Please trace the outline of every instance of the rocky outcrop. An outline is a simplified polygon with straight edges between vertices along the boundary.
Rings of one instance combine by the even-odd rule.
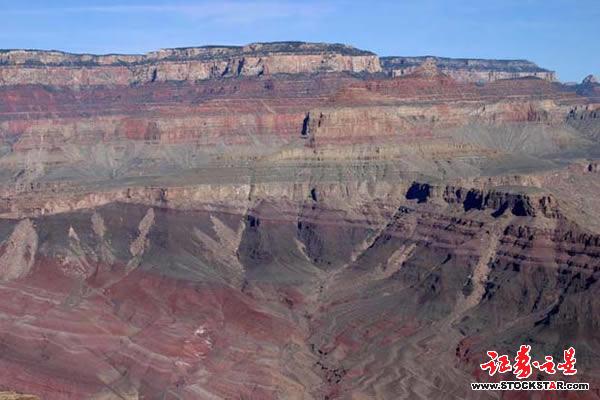
[[[589,75],[584,78],[580,84],[575,86],[578,94],[583,95],[595,100],[596,104],[600,102],[600,84],[596,76],[592,75]]]
[[[38,396],[33,396],[11,392],[0,392],[0,400],[39,400]]]
[[[535,331],[539,346],[562,347],[560,332],[599,326],[595,299],[600,238],[563,219],[546,218],[528,196],[510,198],[506,191],[489,192],[489,203],[476,201],[476,208],[465,210],[465,198],[484,193],[452,187],[438,191],[442,198],[420,202],[403,198],[411,183],[390,183],[382,179],[375,183],[366,180],[338,182],[273,183],[258,185],[225,191],[225,186],[169,190],[161,206],[150,212],[142,197],[132,198],[130,203],[110,202],[34,217],[42,242],[36,251],[35,266],[23,280],[0,284],[0,332],[5,350],[0,358],[0,386],[49,398],[81,399],[116,392],[121,399],[172,391],[185,400],[201,397],[226,398],[229,393],[258,394],[263,399],[321,397],[362,392],[372,398],[387,398],[400,391],[413,399],[442,397],[442,389],[425,384],[427,370],[439,377],[439,382],[465,396],[470,392],[471,366],[481,358],[479,352],[499,340],[509,348]],[[79,234],[79,256],[88,261],[94,272],[78,278],[69,272],[75,267],[65,255],[73,246],[65,222]],[[584,345],[590,341],[580,335],[567,337],[580,351],[578,379],[594,379],[596,364]],[[500,219],[491,215],[496,196],[499,202],[529,203],[536,214],[518,215],[508,210]],[[122,268],[132,255],[130,242],[141,236],[146,244],[136,269]],[[116,259],[108,264],[98,256],[97,230]],[[221,211],[212,204],[198,205],[219,193],[222,200],[241,206]],[[408,371],[417,372],[419,389],[402,381]],[[420,183],[420,189],[437,195],[437,188]],[[375,384],[381,376],[394,383],[391,387]],[[0,228],[7,233],[10,222],[2,218]],[[448,372],[461,376],[459,383],[447,377]],[[593,311],[585,318],[583,303]],[[97,317],[104,323],[99,333]],[[36,369],[24,368],[34,362]]]
[[[418,203],[432,202],[443,202],[447,204],[461,206],[465,211],[476,210],[490,210],[493,217],[497,218],[507,213],[515,216],[528,217],[542,216],[548,218],[561,218],[562,214],[555,198],[549,194],[537,193],[535,189],[524,187],[520,190],[516,187],[512,189],[492,188],[481,189],[475,188],[468,188],[451,185],[439,185],[428,183],[412,182],[406,193],[406,198],[410,200],[417,200]]]
[[[332,72],[375,73],[381,70],[378,57],[372,53],[348,46],[313,43],[290,42],[258,43],[241,47],[231,46],[212,46],[192,48],[166,49],[142,55],[94,55],[74,54],[52,51],[7,50],[0,53],[0,85],[35,84],[62,86],[116,85],[125,85],[172,81],[194,81],[226,77],[271,75],[280,74],[307,74]]]
[[[23,50],[0,50],[0,85],[36,84],[62,86],[125,85],[172,81],[190,81],[243,76],[260,76],[282,74],[308,74],[332,72],[366,73],[371,74],[383,72],[392,77],[409,75],[419,70],[423,64],[436,64],[440,72],[460,82],[490,82],[502,79],[533,77],[556,82],[556,74],[525,60],[458,59],[426,56],[420,57],[377,57],[374,53],[339,44],[292,42],[275,42],[271,43],[256,43],[243,46],[212,46],[166,49],[150,52],[144,55],[130,55],[110,54],[106,55],[74,54],[57,51]]]
[[[590,74],[583,79],[582,84],[583,85],[590,85],[597,84],[599,83],[597,78],[593,75]]]
[[[0,258],[0,280],[9,281],[23,278],[29,274],[34,264],[35,258],[38,248],[38,236],[31,220],[25,219],[16,224],[11,235],[2,246]]]
[[[525,60],[501,60],[479,59],[467,59],[436,57],[427,56],[421,57],[382,57],[381,62],[383,70],[392,77],[397,77],[414,73],[424,62],[435,63],[440,71],[458,81],[463,82],[490,82],[502,79],[514,79],[528,77],[534,77],[550,81],[556,81],[556,76],[554,72],[544,69],[529,61]]]

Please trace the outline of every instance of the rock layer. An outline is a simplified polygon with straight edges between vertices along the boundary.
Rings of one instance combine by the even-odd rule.
[[[25,83],[48,85],[124,85],[171,81],[194,81],[225,77],[250,76],[328,72],[363,72],[372,73],[381,71],[379,60],[373,53],[356,49],[350,46],[293,42],[257,43],[242,47],[228,46],[221,47],[215,46],[161,50],[143,55],[105,55],[101,56],[72,54],[53,51],[41,51],[9,50],[0,53],[0,85],[12,85]]]
[[[172,81],[193,81],[229,77],[311,73],[340,72],[375,74],[383,72],[393,77],[408,75],[416,71],[425,63],[434,62],[441,72],[460,82],[490,82],[501,79],[511,79],[533,77],[556,82],[555,73],[526,60],[457,59],[438,57],[377,57],[374,53],[339,44],[291,42],[274,42],[270,43],[256,43],[243,46],[216,46],[164,49],[141,55],[111,54],[107,55],[73,54],[57,51],[23,50],[0,50],[0,85],[35,84],[64,86],[125,85]]]
[[[490,82],[502,79],[515,79],[529,77],[534,77],[549,81],[556,81],[556,73],[540,67],[534,63],[526,60],[506,60],[472,59],[433,57],[423,56],[425,57],[381,57],[382,69],[393,77],[398,77],[412,73],[426,61],[435,63],[441,72],[449,76],[458,81],[465,82]]]
[[[4,52],[0,76],[13,76],[0,89],[0,398],[21,393],[45,399],[466,399],[523,398],[521,393],[472,392],[469,382],[491,380],[478,368],[489,348],[513,355],[520,344],[532,344],[535,359],[551,354],[558,360],[566,346],[576,347],[578,375],[559,379],[591,383],[593,391],[576,393],[539,393],[557,398],[597,399],[600,380],[597,291],[600,266],[600,97],[593,82],[572,86],[533,77],[479,83],[457,77],[430,61],[403,76],[391,77],[380,71],[377,56],[345,46],[281,43],[231,47],[167,50],[143,56],[87,56],[19,51]],[[484,61],[476,68],[534,68]]]

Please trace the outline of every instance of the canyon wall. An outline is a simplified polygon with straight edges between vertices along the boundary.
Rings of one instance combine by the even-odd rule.
[[[393,77],[402,76],[413,72],[425,61],[430,60],[436,63],[440,71],[458,81],[469,82],[490,82],[502,79],[515,79],[529,77],[534,77],[550,81],[557,81],[555,72],[540,67],[532,62],[525,60],[501,60],[479,59],[471,59],[436,57],[399,57],[393,56],[391,57],[381,57],[381,63],[384,71]]]
[[[22,83],[52,85],[126,85],[170,81],[194,81],[225,77],[332,72],[373,73],[381,71],[378,57],[372,53],[344,45],[312,44],[293,42],[253,44],[241,47],[230,46],[224,47],[215,46],[161,50],[143,55],[106,55],[100,56],[71,54],[53,51],[17,50],[0,51],[0,85],[13,85]]]
[[[599,400],[600,372],[598,357],[600,243],[600,85],[591,78],[577,86],[557,83],[551,73],[524,61],[417,59],[402,75],[390,61],[342,44],[278,43],[161,50],[143,55],[86,55],[18,50],[0,52],[0,398],[65,400],[96,399],[446,399],[522,399],[522,392],[474,392],[468,383],[494,381],[478,368],[490,348],[513,355],[520,344],[532,344],[534,360],[549,354],[560,360],[564,347],[575,346],[579,373],[560,380],[592,383],[589,392],[540,393],[540,397]],[[532,378],[549,379],[536,371]]]
[[[441,72],[461,82],[490,82],[495,80],[534,77],[550,81],[556,81],[555,73],[526,60],[457,59],[438,57],[378,57],[373,53],[345,45],[295,42],[252,43],[245,46],[213,46],[167,49],[150,52],[144,55],[131,55],[111,54],[105,55],[73,54],[56,51],[24,50],[0,50],[0,85],[33,84],[66,86],[109,85],[125,85],[172,81],[195,81],[225,77],[334,72],[363,73],[374,74],[383,72],[393,77],[411,74],[425,62],[434,61]]]

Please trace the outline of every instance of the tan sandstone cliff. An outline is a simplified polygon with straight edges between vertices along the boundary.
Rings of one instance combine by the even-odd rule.
[[[280,43],[259,43],[242,46],[213,46],[189,48],[166,49],[148,53],[144,55],[101,55],[71,54],[57,51],[11,50],[0,52],[0,84],[7,85],[21,84],[68,85],[123,85],[170,81],[192,81],[223,77],[250,76],[328,72],[381,72],[379,59],[375,54],[344,45],[333,45],[316,43],[282,42]]]

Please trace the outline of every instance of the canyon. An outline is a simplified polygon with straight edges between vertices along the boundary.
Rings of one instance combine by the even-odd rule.
[[[79,55],[54,51],[0,50],[0,399],[513,399],[530,398],[524,392],[471,391],[470,382],[496,382],[479,368],[489,349],[513,355],[521,344],[531,344],[534,360],[550,354],[558,361],[568,346],[577,348],[577,376],[536,374],[536,378],[590,383],[591,391],[537,393],[538,398],[600,399],[599,283],[600,257],[600,84],[591,76],[578,85],[561,84],[553,72],[521,60],[474,60],[427,57],[379,57],[371,52],[339,44],[281,42],[161,50],[143,55]]]

